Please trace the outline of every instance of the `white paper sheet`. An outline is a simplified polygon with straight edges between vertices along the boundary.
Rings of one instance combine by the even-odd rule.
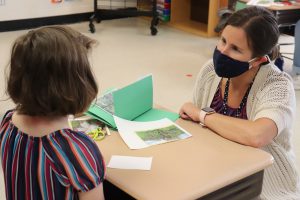
[[[116,123],[119,134],[130,149],[139,149],[148,147],[153,145],[160,144],[177,140],[184,139],[192,136],[192,135],[167,118],[156,121],[146,122],[140,122],[130,121],[114,116],[115,123]]]
[[[274,1],[275,0],[251,0],[247,2],[247,5],[254,5],[268,7],[272,5],[273,5]]]
[[[152,157],[141,157],[123,156],[113,155],[107,167],[111,168],[124,169],[131,169],[146,170],[150,170],[151,168],[152,161]]]

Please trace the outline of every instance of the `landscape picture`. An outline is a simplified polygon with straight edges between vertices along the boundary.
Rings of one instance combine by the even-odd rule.
[[[164,127],[162,128],[154,129],[143,131],[137,131],[135,132],[143,141],[149,145],[158,144],[187,138],[189,135],[182,130],[177,127],[178,126],[172,125],[170,126]]]

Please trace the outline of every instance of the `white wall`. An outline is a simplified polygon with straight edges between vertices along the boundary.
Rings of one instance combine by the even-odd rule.
[[[93,10],[93,4],[94,0],[64,0],[60,3],[51,3],[51,0],[1,0],[1,2],[5,1],[5,5],[0,5],[0,21],[6,21],[22,19],[27,19],[44,17],[73,14],[79,13],[92,12]]]

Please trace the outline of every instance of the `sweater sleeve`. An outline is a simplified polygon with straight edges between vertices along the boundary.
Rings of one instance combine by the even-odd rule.
[[[256,98],[257,102],[255,110],[254,120],[261,118],[268,118],[274,121],[276,125],[278,130],[277,135],[278,135],[286,128],[291,128],[295,113],[296,107],[295,93],[290,76],[283,72],[278,74],[268,74],[267,79],[261,87],[262,89],[257,93]]]

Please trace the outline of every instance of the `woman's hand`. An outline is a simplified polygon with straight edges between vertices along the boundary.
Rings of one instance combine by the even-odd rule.
[[[183,104],[179,112],[180,116],[182,119],[191,120],[197,122],[199,122],[200,119],[199,118],[200,109],[193,104],[194,103],[188,102],[184,104]]]

